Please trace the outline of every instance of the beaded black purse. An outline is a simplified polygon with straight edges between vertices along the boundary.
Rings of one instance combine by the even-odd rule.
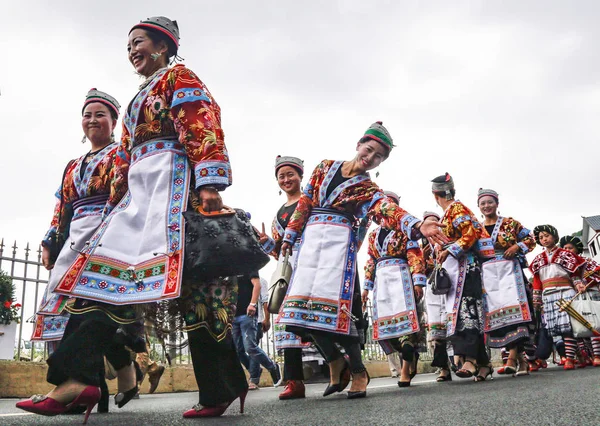
[[[192,209],[183,213],[186,222],[185,237],[185,248],[184,275],[189,278],[198,279],[210,279],[218,277],[238,276],[258,271],[269,262],[269,257],[261,248],[258,239],[258,235],[245,212],[240,209],[233,209],[226,207],[219,212],[209,213]]]

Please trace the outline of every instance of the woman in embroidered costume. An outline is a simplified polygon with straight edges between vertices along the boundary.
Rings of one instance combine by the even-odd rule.
[[[478,193],[478,206],[484,217],[484,227],[491,237],[495,253],[495,259],[485,262],[482,267],[484,291],[485,327],[488,346],[492,348],[506,348],[508,355],[507,361],[502,371],[503,374],[527,375],[529,365],[523,351],[528,350],[527,355],[533,357],[534,349],[530,342],[531,336],[536,331],[529,327],[535,324],[532,320],[533,306],[530,306],[531,296],[527,290],[527,280],[521,268],[528,266],[524,256],[535,248],[535,240],[530,230],[526,229],[516,220],[499,216],[497,211],[499,202],[499,197],[496,191],[489,189],[480,189]]]
[[[584,283],[587,287],[586,293],[589,298],[596,301],[600,300],[600,285],[598,282],[598,277],[600,266],[596,262],[591,259],[586,259],[586,263],[584,267]],[[581,352],[585,351],[586,355],[592,354],[593,358],[591,364],[596,367],[600,367],[600,337],[594,337],[590,339],[578,339],[578,347]],[[564,236],[559,240],[560,247],[573,253],[580,256],[583,252],[584,247],[581,239],[575,236]],[[586,362],[587,355],[582,357]]]
[[[237,298],[237,280],[223,279],[201,282],[183,280],[184,238],[183,212],[188,208],[188,196],[192,208],[202,207],[205,212],[218,211],[223,207],[219,192],[231,185],[231,172],[222,129],[220,109],[206,87],[191,70],[182,65],[168,66],[172,57],[176,56],[179,45],[179,30],[176,22],[164,17],[153,17],[134,25],[129,34],[128,57],[136,71],[146,79],[139,92],[129,105],[124,120],[122,141],[118,151],[110,195],[105,212],[106,219],[59,283],[55,291],[69,296],[83,297],[119,306],[129,306],[180,297],[182,314],[186,322],[195,375],[200,391],[200,404],[184,413],[184,417],[212,417],[221,415],[235,399],[240,398],[242,409],[248,385],[231,340],[231,324]]]
[[[447,335],[446,331],[445,296],[433,294],[429,287],[426,287],[425,296],[425,305],[427,313],[427,341],[433,345],[433,358],[430,366],[439,368],[439,374],[435,382],[444,382],[452,380],[451,371],[449,364],[449,359]],[[431,277],[435,267],[435,250],[427,239],[422,239],[422,251],[426,267],[426,276]],[[425,211],[422,221],[433,221],[437,222],[441,221],[441,217],[437,213]]]
[[[89,302],[83,298],[75,300],[54,292],[62,277],[101,223],[101,216],[110,192],[110,177],[115,163],[118,144],[114,143],[112,132],[117,122],[120,106],[114,97],[92,88],[87,95],[82,110],[82,125],[85,135],[84,140],[91,140],[92,150],[85,155],[68,163],[64,172],[63,181],[56,194],[58,198],[50,228],[42,242],[43,249],[42,260],[45,267],[52,271],[46,291],[38,312],[32,340],[60,342],[49,358],[48,381],[58,386],[45,397],[37,397],[18,403],[17,407],[33,412],[44,412],[50,405],[54,405],[54,414],[67,410],[65,404],[70,402],[83,390],[79,398],[80,405],[88,405],[89,412],[100,396],[98,387],[107,388],[103,376],[105,354],[119,374],[119,391],[121,395],[135,386],[135,377],[129,351],[122,345],[106,343],[98,355],[90,358],[90,353],[82,349],[82,343],[102,336],[111,319],[94,317],[80,311]],[[126,308],[106,306],[106,313],[114,317],[121,317],[125,324],[135,319],[135,311]],[[108,390],[104,389],[105,398],[98,411],[108,411]],[[75,403],[71,408],[76,409]]]
[[[534,274],[533,289],[533,299],[534,307],[538,310],[543,310],[545,326],[555,343],[564,341],[564,354],[566,358],[563,368],[567,370],[575,369],[574,365],[577,343],[573,337],[569,314],[560,310],[556,303],[561,299],[568,300],[575,296],[576,292],[585,288],[582,278],[585,260],[576,254],[558,247],[557,244],[559,240],[558,231],[551,225],[539,225],[534,228],[535,241],[544,247],[544,251],[535,257],[529,269]]]
[[[447,173],[433,180],[432,191],[437,203],[444,211],[442,219],[444,233],[452,242],[437,249],[436,264],[443,265],[451,279],[452,287],[445,297],[446,334],[461,365],[456,375],[463,378],[476,376],[474,381],[483,381],[494,372],[484,342],[484,332],[483,297],[480,267],[482,259],[492,258],[494,254],[491,241],[487,232],[476,219],[474,213],[459,201],[455,199],[455,189],[452,177]]]
[[[284,232],[301,196],[301,183],[304,171],[303,161],[297,157],[285,156],[277,156],[275,164],[275,174],[279,187],[286,194],[287,200],[279,209],[272,223],[271,231],[272,237],[267,236],[263,231],[260,241],[263,246],[263,250],[280,261],[284,260],[280,253]],[[281,326],[276,321],[274,328],[275,346],[278,351],[283,349],[284,359],[284,374],[283,379],[286,383],[284,391],[279,395],[279,399],[283,400],[301,398],[305,397],[304,377],[302,359],[302,349],[311,345],[301,341],[300,337],[291,332],[287,331],[285,326]],[[289,264],[294,264],[292,257]]]
[[[423,296],[423,288],[426,284],[426,265],[418,242],[410,239],[400,230],[390,230],[380,226],[370,233],[368,240],[368,257],[365,267],[365,277],[363,295],[363,304],[366,303],[369,291],[373,291],[373,339],[378,341],[387,355],[398,352],[403,360],[400,378],[398,382],[398,387],[408,387],[416,371],[417,351],[421,333],[419,319],[421,313],[417,309],[417,304]],[[399,204],[400,197],[391,191],[384,191],[385,195]]]
[[[353,320],[362,317],[361,302],[356,269],[356,253],[365,234],[369,217],[386,227],[394,229],[400,228],[413,239],[420,237],[421,233],[438,241],[445,241],[436,223],[423,224],[398,206],[394,201],[383,194],[367,173],[387,158],[393,146],[391,137],[381,122],[376,122],[368,129],[357,145],[357,156],[348,162],[324,160],[316,167],[285,231],[281,253],[289,253],[297,239],[301,237],[300,247],[296,254],[294,275],[277,321],[286,325],[288,330],[302,336],[310,335],[329,364],[331,383],[325,391],[324,396],[343,390],[348,383],[344,378],[345,370],[349,367],[353,377],[352,385],[347,398],[366,397],[368,375],[361,359],[359,330]],[[336,344],[342,345],[349,357],[350,363],[348,367]]]

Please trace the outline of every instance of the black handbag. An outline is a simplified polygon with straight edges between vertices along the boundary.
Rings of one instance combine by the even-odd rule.
[[[445,268],[437,265],[431,276],[429,281],[430,289],[434,295],[444,295],[448,294],[452,286],[450,278]]]
[[[203,211],[189,210],[183,213],[186,222],[185,239],[184,275],[189,278],[200,279],[209,279],[220,277],[237,276],[256,272],[268,263],[269,259],[260,246],[257,234],[249,219],[243,210],[226,207],[219,212],[208,213]]]

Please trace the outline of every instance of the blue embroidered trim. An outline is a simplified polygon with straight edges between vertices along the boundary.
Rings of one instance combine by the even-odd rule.
[[[426,286],[427,282],[427,279],[425,275],[423,274],[413,274],[413,277],[412,275],[414,285],[418,286],[422,286],[422,287]]]
[[[286,228],[283,239],[284,242],[287,242],[291,244],[294,244],[298,236],[298,233],[295,231],[288,228]]]
[[[416,249],[420,247],[417,241],[412,240],[408,240],[407,244],[406,245],[406,249],[408,250],[412,249]]]
[[[421,222],[421,220],[409,214],[407,214],[402,217],[401,224],[401,229],[404,234],[410,238],[412,234],[413,228],[417,223]]]
[[[373,290],[374,286],[374,282],[373,280],[369,280],[365,279],[364,282],[364,289],[371,291]]]
[[[529,229],[523,228],[522,229],[517,235],[517,240],[519,241],[531,235],[531,231]]]
[[[83,163],[84,155],[77,160],[77,165],[74,171],[73,180],[78,194],[81,199],[88,195],[88,189],[90,181],[94,171],[109,151],[115,148],[116,144],[112,143],[105,147],[101,151],[94,155],[87,165],[84,172],[83,178],[82,180],[80,171]]]
[[[268,254],[272,253],[275,248],[276,244],[274,239],[270,237],[268,237],[268,240],[264,243],[261,246],[262,250],[267,254]]]
[[[452,223],[454,228],[458,228],[458,226],[462,223],[467,221],[471,221],[471,217],[468,215],[462,215],[455,219]]]
[[[143,100],[156,85],[168,70],[167,68],[157,74],[147,86],[136,95],[131,105],[131,111],[127,111],[123,119],[123,121],[130,135],[130,147],[134,146],[135,134],[135,128],[136,128],[140,110],[144,103]]]
[[[522,252],[523,253],[527,253],[529,252],[529,248],[525,243],[521,242],[517,243],[517,244],[520,248]]]
[[[326,200],[327,187],[332,180],[340,166],[343,164],[343,161],[334,161],[327,173],[320,187],[319,194],[320,205],[322,206],[325,204]]]
[[[462,248],[456,243],[451,243],[447,248],[447,249],[454,258],[459,258],[464,252]]]
[[[188,197],[189,180],[189,174],[188,172],[189,164],[186,154],[173,155],[173,176],[171,192],[171,198],[168,209],[168,220],[167,233],[170,253],[177,252],[181,247],[181,243],[184,237],[183,216],[183,209]]]
[[[499,216],[496,222],[491,236],[492,242],[494,245],[496,244],[499,232],[501,226],[503,221],[503,217]]]
[[[72,220],[73,221],[80,219],[84,217],[94,216],[98,216],[102,214],[105,204],[99,205],[89,205],[81,206],[75,209]]]
[[[230,164],[224,161],[202,161],[195,166],[194,170],[196,181],[196,188],[206,185],[221,185],[225,187],[229,186],[230,182]]]
[[[378,201],[384,198],[386,198],[385,194],[381,191],[379,191],[375,193],[369,205],[368,211],[369,210],[371,210]]]
[[[183,103],[190,102],[203,101],[211,103],[211,101],[204,91],[198,88],[183,88],[176,90],[173,94],[171,108],[172,108]]]
[[[133,148],[131,155],[131,163],[132,165],[152,155],[168,151],[185,155],[185,147],[176,140],[164,139],[156,139],[148,141]]]

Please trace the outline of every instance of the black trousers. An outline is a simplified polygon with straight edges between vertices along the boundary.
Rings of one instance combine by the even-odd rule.
[[[105,386],[104,375],[104,355],[117,371],[131,363],[130,353],[125,347],[114,342],[113,338],[119,325],[112,322],[107,317],[100,319],[98,311],[88,314],[72,315],[62,340],[56,351],[51,354],[47,361],[49,367],[47,375],[47,381],[58,386],[70,378],[87,385],[101,387]]]
[[[303,366],[302,361],[302,348],[286,348],[283,350],[284,356],[284,375],[283,377],[284,381],[290,380],[299,381],[304,380]]]
[[[350,369],[352,373],[360,373],[366,370],[362,360],[360,344],[356,337],[348,336],[335,333],[311,330],[311,335],[316,345],[323,356],[328,363],[336,360],[342,357],[343,355],[336,345],[336,343],[343,347],[350,360]]]
[[[209,407],[232,401],[249,388],[230,333],[226,338],[219,342],[214,339],[206,329],[200,328],[187,333],[193,364],[194,372],[199,391],[199,403],[203,406]]]

